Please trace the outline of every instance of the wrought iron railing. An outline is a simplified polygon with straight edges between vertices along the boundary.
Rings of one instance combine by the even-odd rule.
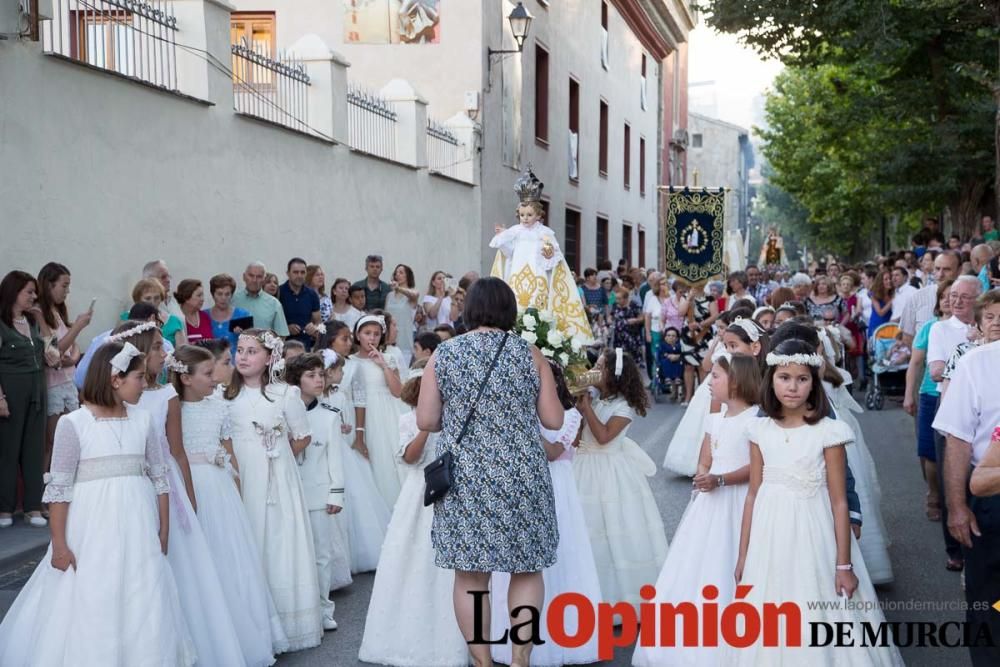
[[[308,121],[308,90],[310,80],[302,63],[279,52],[277,59],[271,59],[268,44],[250,44],[243,38],[239,43],[231,45],[234,94],[234,108],[239,113],[265,120],[304,132],[310,132]]]
[[[380,96],[355,84],[349,83],[347,95],[348,109],[349,143],[353,149],[392,160],[396,160],[396,127],[398,120],[397,114],[390,103]]]
[[[431,171],[455,178],[460,178],[460,165],[466,158],[464,145],[455,134],[442,124],[432,119],[428,119],[426,131],[426,146],[428,167]]]

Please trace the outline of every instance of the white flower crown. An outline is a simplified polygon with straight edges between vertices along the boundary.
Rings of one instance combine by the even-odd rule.
[[[164,361],[164,366],[168,371],[172,371],[181,374],[189,374],[190,372],[189,367],[175,358],[173,354],[167,354]]]
[[[149,320],[132,328],[110,336],[107,340],[109,342],[121,342],[133,336],[140,334],[144,332],[158,327],[157,323],[151,320]]]
[[[768,366],[782,366],[794,364],[806,365],[818,368],[822,366],[823,362],[822,358],[817,354],[808,354],[800,353],[789,355],[778,354],[771,352],[766,357],[766,362]]]

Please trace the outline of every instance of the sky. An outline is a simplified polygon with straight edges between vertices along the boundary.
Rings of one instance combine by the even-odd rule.
[[[707,115],[748,128],[760,123],[761,119],[754,115],[754,100],[767,90],[774,78],[784,67],[776,60],[764,61],[756,52],[739,44],[735,35],[720,33],[705,25],[703,19],[689,35],[689,87],[690,110]],[[698,86],[694,84],[713,81],[714,85]]]

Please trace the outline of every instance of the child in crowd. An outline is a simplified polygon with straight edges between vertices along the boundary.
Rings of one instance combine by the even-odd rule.
[[[170,523],[174,529],[170,532],[167,556],[177,584],[180,600],[200,660],[210,664],[233,664],[244,659],[233,614],[245,615],[245,610],[229,608],[211,551],[195,514],[197,506],[189,463],[183,446],[180,401],[173,384],[161,385],[157,381],[165,367],[169,370],[173,362],[163,354],[163,340],[158,328],[150,322],[127,321],[115,329],[109,340],[129,342],[146,355],[146,386],[137,403],[138,407],[151,413],[153,429],[160,444],[170,486],[177,490],[170,498]]]
[[[437,334],[442,343],[453,338],[457,335],[455,329],[451,325],[443,324],[435,327],[433,331]]]
[[[663,466],[667,469],[684,476],[695,475],[700,455],[700,447],[705,431],[706,419],[718,409],[710,398],[710,375],[706,375],[676,429],[668,447]],[[712,345],[711,358],[714,362],[722,352],[727,351],[732,354],[743,354],[753,356],[763,367],[763,358],[768,348],[766,335],[759,325],[749,318],[750,313],[742,308],[725,313],[729,323],[720,336],[716,336]]]
[[[344,508],[344,479],[341,424],[336,411],[320,402],[326,390],[326,369],[322,355],[309,353],[292,360],[285,370],[285,380],[289,385],[298,387],[307,410],[312,438],[309,445],[297,456],[311,524],[324,626],[326,630],[336,629],[337,624],[334,618],[335,605],[329,598],[329,592],[351,584],[350,565],[342,534],[332,518]]]
[[[854,439],[848,424],[829,418],[830,408],[823,391],[820,373],[823,362],[815,347],[803,341],[792,339],[781,342],[767,357],[768,368],[763,382],[761,407],[766,416],[752,419],[746,428],[751,450],[750,483],[744,510],[736,575],[737,583],[751,586],[744,601],[758,608],[775,600],[797,602],[801,611],[801,631],[806,637],[812,622],[847,623],[856,628],[863,622],[876,627],[885,621],[857,543],[851,534],[846,497],[846,448]],[[859,642],[847,647],[830,645],[790,647],[783,640],[765,648],[762,635],[750,647],[724,649],[727,664],[742,665],[774,664],[903,665],[898,649]],[[851,608],[844,607],[842,597],[852,599]]]
[[[212,373],[212,379],[217,388],[223,388],[229,384],[231,380],[234,368],[233,363],[234,353],[227,339],[206,339],[197,342],[196,345],[207,350],[213,355],[215,362]]]
[[[375,480],[381,495],[391,509],[400,491],[400,478],[394,458],[400,412],[398,401],[401,389],[399,371],[394,357],[384,355],[387,328],[383,316],[367,315],[359,320],[355,329],[355,342],[359,349],[352,357],[358,365],[352,381],[352,388],[355,417],[355,429],[354,448],[370,460]]]
[[[286,364],[295,358],[306,353],[305,345],[300,341],[292,339],[284,341],[283,358]]]
[[[287,644],[268,585],[239,490],[238,462],[233,456],[226,404],[216,393],[215,373],[217,361],[209,350],[199,346],[184,345],[177,349],[171,365],[171,382],[180,399],[183,446],[187,454],[196,496],[200,500],[197,517],[217,570],[228,607],[231,611],[246,665],[269,665],[274,663],[274,654],[286,650]],[[228,344],[221,351],[226,360],[230,359]]]
[[[669,327],[664,331],[662,340],[658,350],[660,378],[665,388],[672,387],[675,401],[680,403],[684,395],[683,367],[682,352],[680,342],[680,331],[674,327]]]
[[[416,367],[417,363],[429,359],[437,347],[442,341],[439,335],[432,332],[425,331],[416,336],[413,347],[413,367]]]
[[[385,347],[384,354],[394,358],[397,369],[403,369],[407,367],[405,355],[398,345],[398,325],[394,317],[386,311],[379,310],[373,311],[373,315],[382,316],[385,321],[386,327]]]
[[[318,646],[323,635],[323,620],[308,511],[294,456],[309,446],[311,433],[307,413],[298,388],[281,382],[282,341],[271,330],[251,329],[241,333],[237,347],[236,372],[223,395],[230,411],[233,450],[240,464],[243,498],[258,550],[262,554],[268,583],[291,651]]]
[[[108,342],[97,349],[88,368],[82,393],[83,406],[60,420],[55,431],[52,463],[43,499],[50,507],[52,543],[0,624],[0,665],[120,664],[193,665],[196,657],[171,569],[165,557],[169,537],[168,482],[161,446],[148,412],[131,407],[141,396],[146,372],[144,355],[129,342]]]
[[[363,314],[366,310],[366,301],[365,288],[360,285],[354,286],[353,284],[349,289],[349,300],[353,308]]]
[[[722,411],[708,417],[697,473],[693,482],[695,492],[679,524],[656,584],[656,596],[652,602],[657,605],[665,603],[673,605],[704,600],[703,587],[710,584],[718,589],[718,596],[712,600],[723,606],[734,598],[735,584],[732,575],[739,552],[740,528],[749,477],[750,453],[745,429],[750,420],[756,418],[761,374],[757,361],[749,356],[726,352],[715,361],[710,376],[710,389],[713,400],[722,403]],[[718,648],[704,647],[664,647],[636,647],[632,663],[637,667],[657,667],[676,664],[714,666],[719,662]]]
[[[600,582],[582,506],[573,473],[575,443],[580,435],[583,417],[576,408],[562,369],[550,361],[557,392],[565,412],[563,427],[554,432],[540,426],[542,442],[548,457],[559,531],[559,541],[556,563],[543,571],[546,610],[555,597],[564,593],[576,593],[596,602],[602,599]],[[562,648],[550,637],[547,624],[542,624],[541,637],[545,643],[534,648],[531,654],[531,664],[557,666],[573,664],[598,663],[597,637],[594,633],[583,645],[572,648]],[[492,637],[500,637],[510,626],[507,592],[510,580],[509,573],[493,573],[491,589],[492,618]],[[492,650],[493,659],[506,664],[512,664],[511,643],[496,644]],[[566,617],[564,629],[571,636],[575,636],[579,628],[579,619],[570,613]]]
[[[895,341],[889,350],[887,355],[890,365],[895,366],[902,366],[908,364],[911,356],[911,349],[903,340],[903,332],[901,331],[895,336]]]
[[[648,396],[635,362],[619,348],[603,352],[595,366],[601,373],[596,401],[588,392],[579,397],[578,408],[584,419],[584,426],[573,468],[599,575],[602,600],[609,603],[628,602],[638,608],[640,587],[654,580],[667,553],[667,541],[661,516],[646,478],[655,475],[656,467],[639,445],[627,437],[628,430],[636,415],[644,416],[648,405]]]
[[[331,385],[321,402],[322,406],[336,415],[339,426],[339,438],[337,446],[341,451],[344,470],[345,502],[344,510],[334,516],[336,525],[341,534],[347,552],[351,574],[375,570],[390,518],[390,511],[377,488],[370,463],[358,450],[350,446],[349,437],[353,429],[347,418],[353,417],[353,409],[348,399],[350,385],[345,378],[345,369],[356,365],[355,361],[327,348],[323,353],[325,358],[327,380]],[[349,354],[352,346],[350,332],[345,328],[335,336],[331,344]]]
[[[430,536],[434,508],[423,504],[424,483],[423,468],[434,459],[436,434],[417,430],[415,410],[411,410],[400,416],[397,455],[404,471],[404,481],[389,524],[378,565],[369,605],[359,659],[369,663],[403,666],[465,667],[469,662],[468,648],[455,620],[452,598],[454,572],[436,567]],[[421,367],[411,370],[401,393],[401,399],[412,408],[416,407],[419,396],[423,362]]]

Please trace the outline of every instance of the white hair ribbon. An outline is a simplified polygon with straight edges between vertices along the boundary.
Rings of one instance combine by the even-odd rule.
[[[381,328],[384,334],[386,331],[386,325],[385,318],[380,315],[365,315],[358,320],[354,329],[355,332],[359,331],[362,326],[369,323],[377,323]]]
[[[124,374],[128,372],[129,367],[133,358],[142,354],[132,343],[125,342],[122,349],[110,361],[111,367],[120,374]]]
[[[330,349],[325,349],[321,352],[324,363],[324,368],[328,369],[337,363],[339,359],[339,355],[334,351]]]
[[[158,327],[157,322],[150,320],[114,335],[109,336],[106,342],[121,342],[133,336]]]
[[[736,317],[731,326],[736,326],[744,330],[751,342],[756,342],[759,340],[761,333],[760,327],[756,323],[749,319],[745,319],[741,317]]]
[[[823,361],[819,354],[805,354],[801,353],[789,355],[776,354],[772,352],[766,356],[766,362],[768,366],[782,366],[794,364],[806,365],[818,368],[822,366]]]
[[[622,373],[623,369],[623,348],[619,347],[615,347],[615,366],[614,373],[615,377],[620,377]]]
[[[822,344],[823,350],[828,362],[833,366],[836,355],[835,350],[829,334],[825,327],[820,327],[818,330],[818,335]]]

